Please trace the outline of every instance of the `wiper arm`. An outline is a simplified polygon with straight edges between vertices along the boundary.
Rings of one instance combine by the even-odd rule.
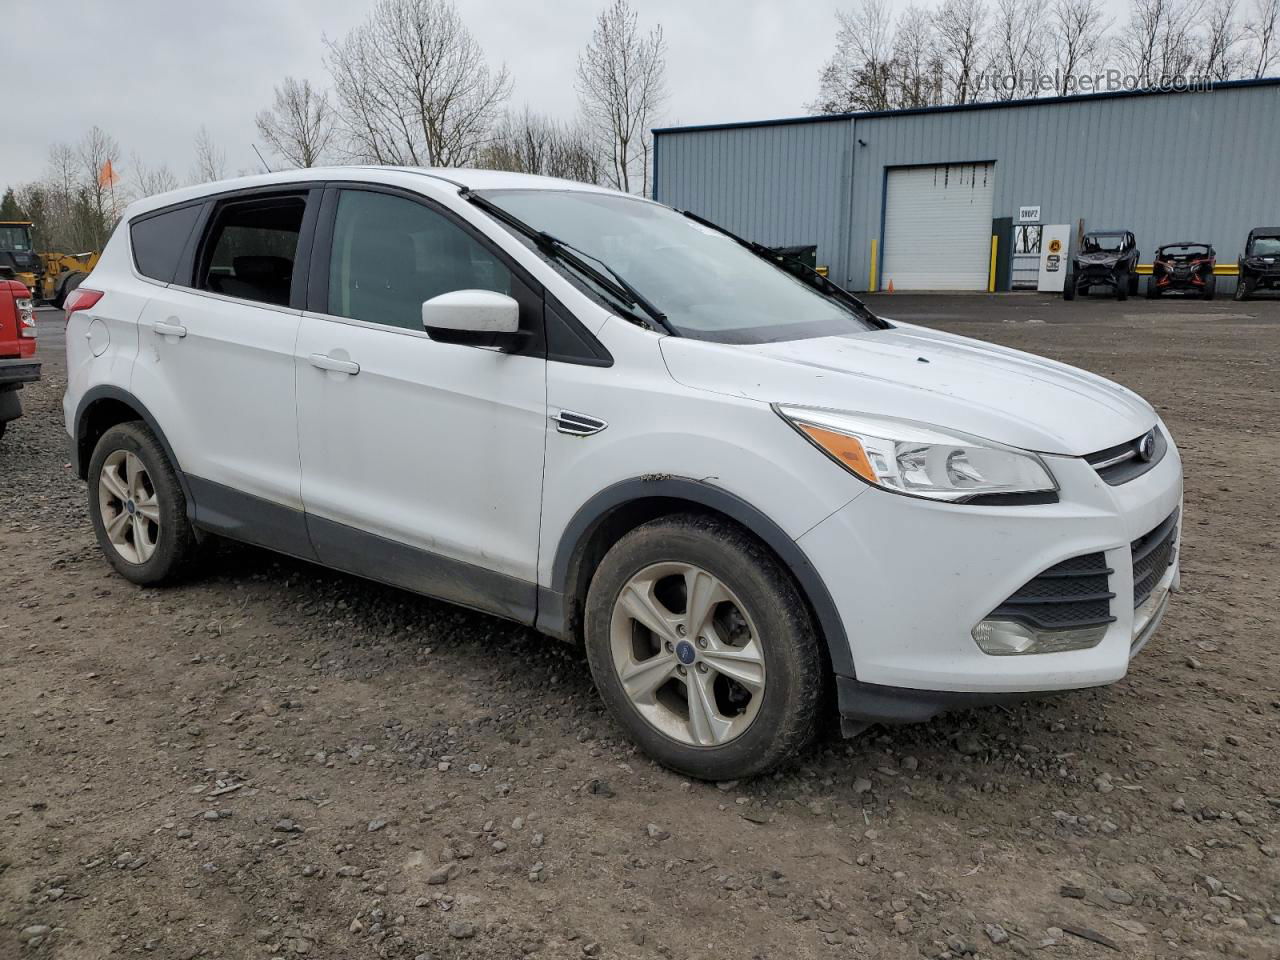
[[[659,328],[669,333],[675,333],[666,316],[610,266],[599,258],[583,251],[549,233],[524,222],[491,201],[467,188],[463,188],[461,193],[464,198],[511,228],[528,237],[545,250],[586,276],[616,299],[631,308],[638,307],[646,313]],[[602,270],[591,265],[588,260],[598,263]]]
[[[717,224],[686,210],[681,214],[692,221],[715,231],[739,244],[761,258],[823,294],[852,308],[858,315],[882,328],[888,329],[890,325],[870,311],[863,301],[801,261],[768,246],[740,237]]]

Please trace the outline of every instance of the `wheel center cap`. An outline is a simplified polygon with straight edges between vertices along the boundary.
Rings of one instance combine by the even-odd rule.
[[[693,645],[686,640],[682,640],[676,645],[675,652],[677,657],[681,664],[688,665],[692,664],[696,658],[696,651]]]
[[[125,505],[126,509],[131,515],[136,513],[136,505],[134,501],[130,498]]]

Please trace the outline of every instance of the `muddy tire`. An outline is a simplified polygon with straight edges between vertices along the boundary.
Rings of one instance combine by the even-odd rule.
[[[98,543],[110,563],[123,577],[139,585],[156,585],[173,582],[186,572],[197,554],[197,537],[188,519],[186,499],[176,473],[159,442],[145,424],[131,421],[108,429],[98,441],[91,456],[88,473],[88,505]]]
[[[648,522],[622,537],[603,558],[590,584],[585,611],[585,647],[595,683],[610,713],[644,751],[660,763],[687,776],[707,780],[726,780],[761,775],[803,755],[815,737],[825,681],[821,641],[809,610],[788,572],[761,543],[732,523],[695,515],[677,515]]]

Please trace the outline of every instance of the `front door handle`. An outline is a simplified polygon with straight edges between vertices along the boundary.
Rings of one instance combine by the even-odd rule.
[[[323,354],[311,354],[309,360],[312,365],[322,370],[342,373],[354,376],[360,372],[360,365],[353,361],[334,358]]]
[[[182,338],[187,335],[187,328],[174,320],[157,322],[153,324],[153,331],[160,336],[169,337]]]

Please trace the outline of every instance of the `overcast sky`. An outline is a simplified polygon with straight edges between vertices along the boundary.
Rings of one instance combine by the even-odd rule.
[[[135,151],[149,166],[166,162],[180,180],[188,180],[193,162],[192,140],[203,122],[227,154],[230,172],[256,168],[254,114],[271,102],[273,85],[288,74],[326,84],[322,36],[339,37],[362,21],[373,0],[121,0],[0,0],[0,56],[8,79],[5,133],[0,140],[0,187],[40,177],[51,142],[76,142],[93,123],[100,126],[120,142],[124,175]],[[779,0],[633,0],[644,25],[663,24],[668,44],[668,97],[663,124],[713,122],[802,114],[815,95],[817,70],[833,49],[835,2],[784,3]],[[458,9],[494,64],[506,62],[515,83],[511,104],[567,118],[577,111],[573,80],[577,54],[589,38],[595,14],[606,0],[562,0],[546,4],[492,0],[457,0]]]

